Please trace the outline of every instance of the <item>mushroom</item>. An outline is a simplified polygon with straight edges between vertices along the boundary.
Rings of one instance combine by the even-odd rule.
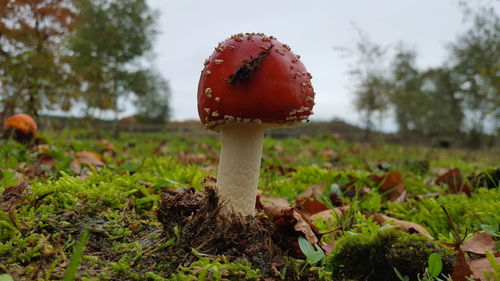
[[[240,33],[232,36],[224,41],[219,43],[212,55],[206,60],[200,76],[198,88],[198,113],[205,128],[222,133],[222,142],[217,179],[217,187],[219,195],[229,210],[244,215],[254,215],[264,132],[267,129],[292,125],[308,119],[314,106],[314,92],[310,80],[312,76],[307,72],[298,55],[294,54],[287,45],[280,42],[273,37],[258,33]]]
[[[23,142],[28,142],[32,140],[36,136],[37,132],[37,125],[33,118],[26,114],[15,114],[6,119],[3,125],[4,134],[9,137],[12,137],[18,141]]]

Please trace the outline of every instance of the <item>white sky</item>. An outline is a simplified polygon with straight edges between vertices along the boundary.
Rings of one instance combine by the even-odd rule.
[[[368,34],[371,40],[381,45],[394,44],[401,40],[416,47],[418,54],[418,62],[421,67],[437,66],[446,60],[446,43],[453,41],[459,33],[465,30],[466,26],[462,21],[462,13],[457,0],[346,0],[274,1],[250,0],[246,1],[212,0],[149,0],[151,7],[159,11],[158,29],[160,33],[155,44],[156,57],[154,63],[158,69],[169,82],[172,90],[171,105],[174,120],[198,119],[196,94],[199,75],[204,61],[213,51],[217,43],[235,33],[246,32],[260,32],[277,37],[279,41],[288,44],[296,54],[300,54],[302,62],[313,76],[313,85],[317,94],[313,120],[329,120],[336,116],[353,123],[358,123],[358,116],[354,109],[350,91],[352,82],[347,74],[349,60],[342,59],[334,47],[339,46],[352,46],[357,37],[353,24]],[[383,127],[390,129],[393,125],[387,124]]]

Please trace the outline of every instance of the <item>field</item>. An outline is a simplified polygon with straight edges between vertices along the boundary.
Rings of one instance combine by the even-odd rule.
[[[0,275],[2,280],[77,280],[366,280],[444,280],[453,274],[455,280],[465,280],[470,271],[483,280],[500,280],[498,258],[500,231],[500,151],[451,150],[383,144],[377,145],[346,142],[336,135],[265,140],[259,184],[258,217],[226,216],[220,213],[220,202],[214,192],[220,142],[215,138],[197,138],[175,134],[122,134],[120,139],[96,139],[83,131],[50,132],[40,138],[37,145],[24,145],[11,140],[0,140]]]

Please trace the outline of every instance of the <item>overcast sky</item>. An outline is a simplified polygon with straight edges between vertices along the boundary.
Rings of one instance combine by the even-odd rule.
[[[341,58],[340,54],[333,48],[337,46],[352,46],[357,37],[353,24],[368,34],[372,41],[383,45],[396,43],[401,40],[415,47],[418,52],[418,63],[420,67],[438,66],[447,58],[446,44],[454,40],[466,27],[462,20],[462,13],[457,0],[350,0],[268,1],[254,0],[244,1],[230,0],[182,0],[176,1],[166,0],[149,0],[151,7],[159,11],[158,29],[160,32],[155,43],[156,58],[154,62],[157,68],[169,82],[172,90],[171,103],[174,120],[198,119],[196,94],[199,75],[204,61],[213,51],[217,43],[236,33],[259,32],[275,36],[280,41],[289,45],[296,54],[300,54],[302,62],[313,76],[313,85],[317,94],[313,120],[329,120],[336,116],[350,122],[358,123],[358,116],[354,109],[351,92],[352,82],[347,74],[349,60]],[[386,124],[385,128],[390,128],[391,124]]]

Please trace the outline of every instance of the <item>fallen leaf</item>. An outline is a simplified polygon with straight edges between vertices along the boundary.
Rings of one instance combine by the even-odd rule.
[[[264,167],[264,170],[269,173],[270,172],[276,171],[281,175],[283,176],[290,173],[296,172],[296,170],[295,168],[280,166],[282,165],[271,165]]]
[[[317,200],[313,199],[311,200],[296,200],[296,208],[302,212],[302,213],[308,217],[319,212],[330,209],[325,205],[325,204]]]
[[[185,164],[199,164],[207,162],[207,157],[205,154],[201,153],[192,153],[183,151],[179,151],[177,154],[177,159],[181,162]]]
[[[380,224],[382,224],[388,221],[390,221],[392,225],[396,225],[400,227],[403,231],[410,233],[418,233],[428,238],[433,240],[434,239],[426,229],[422,226],[418,224],[412,222],[401,220],[384,215],[378,213],[372,212],[363,212],[366,217],[374,216],[374,221]]]
[[[116,152],[115,148],[112,143],[105,139],[100,139],[100,138],[96,140],[101,144],[102,147],[100,148],[96,148],[96,150],[98,150],[104,155],[109,157],[113,157],[116,156]]]
[[[18,228],[19,228],[16,222],[16,218],[15,217],[14,212],[18,205],[21,205],[24,201],[27,195],[33,194],[27,181],[23,181],[16,185],[6,188],[3,193],[0,197],[0,207],[4,212],[8,212],[10,218],[12,223]]]
[[[316,235],[315,231],[313,231],[314,228],[312,224],[307,220],[308,219],[294,209],[293,216],[297,221],[295,225],[294,224],[294,229],[299,232],[303,233],[307,241],[312,245],[316,245],[319,241]]]
[[[326,254],[330,254],[332,252],[334,245],[335,244],[331,243],[326,245],[320,246],[320,247],[324,250]]]
[[[268,217],[273,218],[279,216],[283,210],[291,209],[291,207],[289,203],[286,199],[278,197],[269,196],[261,195],[257,195],[256,202],[256,209],[260,211],[261,209]]]
[[[50,169],[54,168],[56,161],[56,159],[50,155],[46,153],[41,153],[37,155],[37,160],[32,166],[28,168],[24,174],[26,176],[30,178],[40,177],[44,177],[48,176],[47,172],[43,167]]]
[[[481,255],[485,255],[487,250],[491,252],[494,249],[496,241],[494,240],[493,239],[491,235],[487,233],[478,233],[466,241],[462,244],[461,248],[464,252],[468,252]]]
[[[382,192],[388,192],[389,200],[394,201],[398,199],[402,196],[405,191],[404,184],[400,173],[396,171],[392,171],[383,176],[373,175],[368,178],[372,179]]]
[[[495,270],[490,263],[487,258],[481,258],[479,259],[473,260],[469,262],[469,266],[474,275],[475,278],[482,281],[487,281],[486,276],[485,278],[484,272],[494,272]],[[495,258],[498,263],[500,263],[500,257]]]
[[[75,153],[75,158],[70,164],[70,169],[72,170],[82,177],[86,176],[82,174],[82,169],[81,165],[83,164],[87,164],[92,165],[96,167],[100,167],[105,165],[104,161],[101,155],[98,154],[94,152],[84,151],[79,152]]]
[[[464,252],[459,249],[458,248],[457,253],[455,260],[455,263],[452,275],[452,280],[455,281],[468,281],[467,277],[469,277],[474,274],[473,273],[468,263],[467,262]],[[473,279],[476,280],[480,280],[478,279]]]
[[[321,197],[325,191],[324,190],[322,185],[318,184],[313,184],[315,185],[312,185],[307,188],[298,195],[296,196],[296,200],[315,199],[317,199]]]
[[[164,155],[168,152],[169,148],[166,140],[162,140],[157,148],[154,150],[153,154],[158,155]]]
[[[333,220],[335,220],[336,216],[336,215],[341,216],[343,216],[346,211],[348,210],[349,206],[342,206],[344,207],[339,207],[332,209],[324,210],[320,212],[314,214],[309,217],[309,219],[313,221],[317,221],[318,218],[320,218],[324,221]]]
[[[105,164],[103,159],[102,156],[94,152],[85,151],[81,151],[76,153],[76,159],[82,164],[90,164],[96,166],[104,166]]]
[[[321,154],[322,158],[329,160],[335,160],[339,159],[339,155],[331,148],[327,148],[323,150]]]
[[[441,185],[448,185],[447,193],[457,194],[463,192],[469,197],[471,196],[471,187],[464,182],[463,177],[459,169],[455,168],[449,170],[445,173],[438,177],[435,181],[436,184]]]
[[[107,140],[103,139],[99,139],[97,140],[103,147],[104,145],[105,151],[115,152],[115,149],[112,143]]]

